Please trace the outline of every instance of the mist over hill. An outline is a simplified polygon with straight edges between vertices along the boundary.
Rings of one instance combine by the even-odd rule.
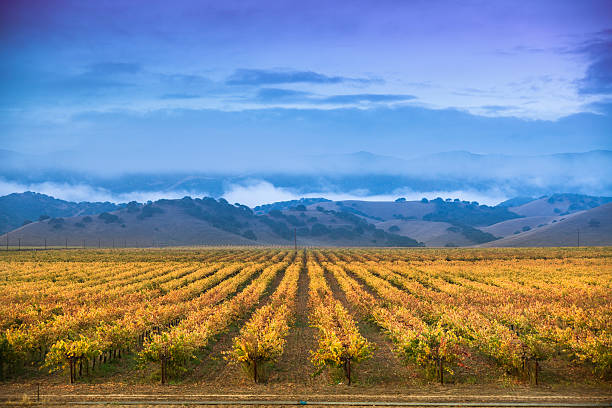
[[[456,151],[403,159],[364,152],[349,154],[310,155],[278,158],[273,165],[254,164],[249,170],[232,171],[222,168],[206,168],[187,171],[178,167],[172,170],[130,172],[120,167],[109,167],[107,172],[75,167],[75,152],[62,152],[51,155],[25,155],[7,151],[0,152],[3,158],[0,162],[0,194],[28,191],[36,191],[70,201],[108,201],[117,203],[135,200],[141,202],[163,198],[180,198],[187,195],[221,197],[253,207],[259,205],[302,198],[324,197],[335,200],[357,199],[392,200],[400,195],[410,199],[452,197],[494,205],[513,197],[538,197],[562,191],[598,196],[612,196],[612,151],[599,150],[590,152],[529,156],[482,154]]]

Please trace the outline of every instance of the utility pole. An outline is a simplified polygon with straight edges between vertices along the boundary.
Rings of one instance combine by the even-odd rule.
[[[297,228],[294,228],[294,248],[296,252],[297,250]]]
[[[579,249],[580,245],[580,231],[578,227],[577,232],[577,246]]]
[[[21,238],[18,238],[18,251],[20,251],[21,242]]]
[[[83,249],[85,249],[85,240],[83,240]]]
[[[67,249],[67,237],[65,240],[65,249]]]
[[[44,242],[44,248],[46,251],[47,247],[47,240],[45,237]]]
[[[6,243],[6,249],[8,252],[9,248],[9,235],[7,231],[6,238],[7,242]]]

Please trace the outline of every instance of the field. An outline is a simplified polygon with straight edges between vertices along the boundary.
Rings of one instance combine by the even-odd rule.
[[[460,393],[499,393],[509,389],[566,391],[610,395],[612,371],[612,248],[488,249],[235,249],[220,249],[7,251],[0,254],[0,374],[4,382],[0,393],[30,392],[34,385],[66,390],[65,383],[78,390],[131,388],[159,392],[163,383],[167,389],[189,389],[273,392],[320,390],[343,393],[394,392],[410,389],[424,391],[450,387]]]

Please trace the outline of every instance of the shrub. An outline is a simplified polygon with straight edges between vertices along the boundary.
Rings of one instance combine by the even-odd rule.
[[[595,228],[600,226],[600,221],[595,219],[591,219],[588,224],[589,226],[590,227]]]
[[[134,213],[139,211],[140,210],[140,206],[136,201],[132,201],[128,203],[126,207],[128,213]]]
[[[99,214],[98,218],[102,220],[105,224],[118,223],[120,222],[120,218],[117,215],[108,213],[109,212],[104,212],[100,214]]]
[[[319,236],[324,235],[329,233],[329,228],[321,223],[317,223],[312,226],[311,231],[311,235],[314,236]]]
[[[148,204],[142,207],[141,215],[140,213],[137,218],[140,219],[149,218],[156,214],[160,214],[165,212],[161,209],[161,208],[153,206],[152,204]]]
[[[48,223],[53,229],[60,229],[64,226],[65,222],[66,221],[62,218],[53,218],[49,220]]]

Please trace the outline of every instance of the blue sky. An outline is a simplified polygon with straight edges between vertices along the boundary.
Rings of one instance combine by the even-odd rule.
[[[73,152],[73,164],[83,170],[148,171],[251,169],[274,170],[277,157],[366,151],[408,159],[420,155],[453,150],[526,155],[612,149],[612,3],[608,1],[281,1],[70,1],[26,0],[0,3],[0,148],[28,154],[47,154],[59,151]]]

